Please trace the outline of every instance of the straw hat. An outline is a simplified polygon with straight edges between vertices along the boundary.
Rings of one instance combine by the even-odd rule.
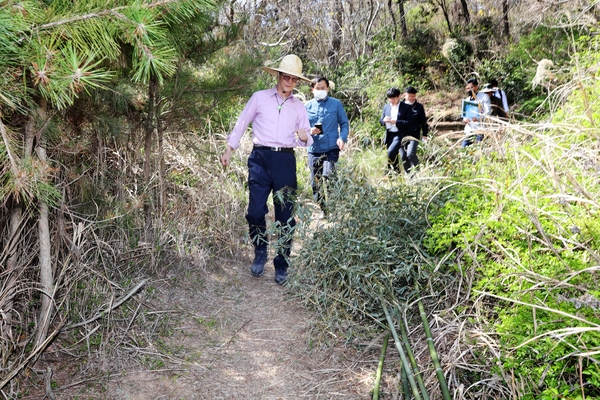
[[[281,61],[278,68],[264,67],[262,69],[272,75],[277,76],[279,72],[294,76],[298,78],[307,82],[310,82],[310,80],[302,75],[302,62],[298,56],[292,54],[284,57]]]

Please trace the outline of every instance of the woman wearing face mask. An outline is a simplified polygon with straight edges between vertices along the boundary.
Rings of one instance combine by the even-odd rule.
[[[308,148],[308,163],[311,174],[311,183],[314,201],[321,207],[323,219],[327,216],[327,210],[321,190],[322,179],[326,179],[330,177],[339,158],[339,154],[347,141],[349,132],[349,122],[342,103],[338,100],[329,96],[330,83],[327,78],[321,76],[314,79],[311,83],[311,87],[314,98],[305,105],[308,114],[313,142]]]

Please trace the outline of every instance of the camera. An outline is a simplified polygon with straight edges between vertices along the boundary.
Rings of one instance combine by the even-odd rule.
[[[318,133],[321,134],[323,133],[322,128],[322,123],[316,123],[314,126],[322,132]]]

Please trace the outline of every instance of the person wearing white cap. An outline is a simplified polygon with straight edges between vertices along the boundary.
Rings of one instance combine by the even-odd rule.
[[[254,248],[254,260],[250,268],[252,275],[256,277],[262,276],[268,255],[268,239],[266,233],[266,215],[268,211],[267,201],[270,194],[280,192],[282,196],[274,195],[273,200],[276,220],[282,228],[282,239],[273,262],[275,267],[275,281],[279,284],[286,283],[292,240],[292,234],[295,223],[293,215],[294,198],[297,187],[296,162],[294,147],[309,147],[313,142],[307,113],[303,103],[291,94],[300,80],[310,82],[302,73],[302,61],[295,55],[286,55],[281,61],[278,68],[262,67],[266,72],[277,77],[277,84],[272,88],[255,92],[240,115],[234,128],[228,136],[226,149],[220,160],[224,168],[230,164],[232,152],[239,147],[240,140],[251,122],[253,149],[248,159],[248,171],[249,202],[246,216],[249,226],[249,232]]]
[[[493,89],[494,89],[493,96],[499,99],[502,103],[502,108],[508,117],[510,110],[508,103],[508,99],[506,94],[504,90],[500,89],[498,86],[498,81],[497,79],[493,79],[489,81],[488,85]]]
[[[485,93],[489,96],[491,109],[490,116],[493,117],[497,117],[503,119],[507,119],[508,115],[505,111],[504,106],[502,100],[494,95],[497,90],[489,85],[491,84],[487,84],[483,86],[480,92]]]

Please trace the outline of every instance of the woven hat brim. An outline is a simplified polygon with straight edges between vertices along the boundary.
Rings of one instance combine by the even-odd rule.
[[[311,82],[311,80],[301,75],[285,70],[279,68],[263,67],[263,70],[274,76],[277,76],[279,72],[281,72],[298,78],[306,82]]]

